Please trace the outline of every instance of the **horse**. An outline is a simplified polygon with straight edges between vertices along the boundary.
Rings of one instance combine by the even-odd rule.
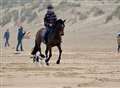
[[[43,28],[42,28],[37,32],[35,40],[35,45],[33,49],[31,54],[34,55],[35,55],[38,50],[40,52],[40,56],[44,58],[46,58],[45,61],[46,65],[49,65],[49,61],[52,56],[52,47],[58,46],[57,47],[59,51],[59,56],[57,62],[56,60],[56,64],[60,64],[61,57],[62,51],[61,47],[62,39],[61,37],[64,35],[65,21],[67,20],[58,19],[55,23],[55,24],[54,28],[52,32],[48,34],[48,40],[46,44],[44,41],[44,36],[42,36],[43,32],[47,29]],[[41,48],[41,43],[44,43],[46,45],[45,56],[43,53],[42,55]],[[49,52],[49,56],[48,54]]]

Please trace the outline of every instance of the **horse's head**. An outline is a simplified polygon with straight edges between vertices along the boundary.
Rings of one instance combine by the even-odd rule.
[[[64,31],[65,23],[66,20],[58,19],[56,22],[56,28],[59,32],[59,33],[62,37],[64,35]]]

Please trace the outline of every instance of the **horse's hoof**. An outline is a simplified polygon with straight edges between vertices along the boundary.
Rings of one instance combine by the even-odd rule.
[[[56,64],[60,64],[60,61],[57,61]]]
[[[30,56],[30,58],[35,58],[32,56]]]
[[[49,66],[49,63],[46,63],[47,66]]]
[[[45,58],[45,55],[41,54],[40,56],[43,58]]]
[[[35,60],[33,60],[33,63],[35,63]]]

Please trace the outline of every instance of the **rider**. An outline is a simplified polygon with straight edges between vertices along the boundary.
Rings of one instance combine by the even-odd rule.
[[[49,32],[53,30],[55,25],[55,23],[57,19],[56,14],[54,12],[54,7],[52,5],[48,5],[47,9],[47,13],[45,14],[44,21],[44,26],[45,26],[47,31],[46,32],[44,37],[45,41],[46,44],[48,41],[48,36]]]

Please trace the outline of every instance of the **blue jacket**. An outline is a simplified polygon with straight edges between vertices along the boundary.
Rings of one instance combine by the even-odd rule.
[[[6,31],[4,34],[4,38],[8,40],[10,36],[10,33]]]
[[[25,32],[22,31],[24,30],[19,29],[18,34],[18,38],[17,36],[18,40],[22,40],[24,38]]]

